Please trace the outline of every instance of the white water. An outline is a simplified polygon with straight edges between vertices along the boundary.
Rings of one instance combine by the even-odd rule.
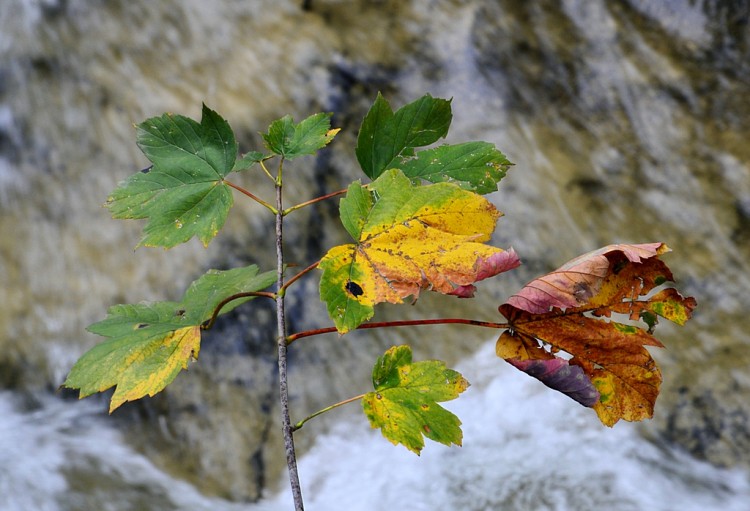
[[[24,412],[17,410],[12,392],[0,392],[0,511],[75,511],[166,510],[238,510],[244,507],[204,497],[188,484],[175,480],[155,467],[149,460],[126,445],[120,434],[107,423],[107,418],[103,416],[101,404],[93,401],[71,402],[49,399],[38,411]]]
[[[600,425],[593,413],[496,359],[490,343],[458,368],[474,385],[449,407],[463,419],[464,448],[447,448],[429,441],[420,458],[386,441],[359,416],[342,422],[331,433],[320,437],[315,447],[299,461],[306,507],[309,511],[452,510],[553,510],[746,511],[750,510],[750,479],[745,472],[718,469],[670,449],[659,448],[639,437],[633,424],[620,424],[611,430]],[[260,503],[242,505],[205,497],[188,484],[174,479],[125,445],[95,402],[66,402],[51,400],[39,410],[25,414],[14,407],[11,393],[1,393],[0,406],[0,509],[9,511],[106,510],[160,510],[266,511],[292,508],[287,490]],[[315,434],[314,421],[298,434]]]

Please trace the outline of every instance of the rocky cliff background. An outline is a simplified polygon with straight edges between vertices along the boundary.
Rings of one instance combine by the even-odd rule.
[[[202,101],[226,117],[237,133],[243,152],[260,147],[259,131],[289,112],[298,120],[317,111],[334,111],[333,124],[343,130],[322,156],[293,164],[300,178],[289,185],[290,202],[335,190],[360,177],[353,150],[359,122],[379,90],[397,107],[425,93],[453,98],[454,120],[449,141],[486,140],[495,143],[516,165],[491,199],[503,212],[494,243],[516,248],[525,264],[518,271],[481,285],[479,303],[426,296],[413,307],[380,309],[379,317],[426,317],[436,308],[494,320],[496,304],[527,280],[579,254],[610,243],[664,241],[675,250],[667,257],[682,289],[700,302],[694,321],[685,328],[659,326],[667,350],[656,354],[666,377],[654,420],[641,426],[642,434],[658,443],[678,445],[695,456],[722,466],[750,466],[750,323],[748,319],[750,235],[750,3],[713,1],[473,0],[144,1],[12,0],[0,4],[0,383],[32,407],[59,386],[76,358],[99,340],[83,329],[103,317],[109,304],[179,298],[188,283],[208,269],[253,263],[272,268],[272,219],[252,203],[238,199],[224,230],[207,250],[195,241],[171,250],[137,249],[140,224],[113,220],[101,205],[118,182],[147,164],[134,143],[133,124],[166,111],[198,118]],[[113,416],[137,450],[206,493],[250,501],[278,479],[281,469],[272,309],[257,302],[237,310],[203,341],[200,361],[158,397],[127,405]],[[459,361],[488,338],[481,332],[426,329],[302,340],[291,352],[292,405],[301,417],[366,385],[374,357],[392,342],[412,341],[419,356]],[[290,257],[305,266],[344,238],[333,203],[302,210],[287,229]],[[328,325],[313,279],[292,289],[290,331]],[[336,418],[326,417],[297,437],[302,450]],[[242,184],[268,194],[252,174]]]

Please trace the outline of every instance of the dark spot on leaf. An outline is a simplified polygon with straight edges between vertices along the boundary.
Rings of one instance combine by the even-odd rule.
[[[184,309],[180,309],[175,312],[175,316],[179,316],[180,317],[184,316],[184,315],[186,311]]]
[[[429,434],[431,430],[429,426],[427,425],[423,425],[423,429],[425,432],[425,433]]]
[[[616,275],[623,269],[628,265],[629,261],[625,259],[625,260],[618,261],[618,262],[614,264],[612,272]]]
[[[583,282],[577,282],[574,286],[573,294],[579,302],[585,302],[589,300],[594,294],[591,288],[587,283]]]
[[[153,165],[151,165],[141,170],[140,172],[146,174],[150,172],[153,167]]]
[[[351,281],[347,281],[345,288],[349,293],[355,297],[357,297],[363,295],[364,293],[363,289],[356,283]]]
[[[140,329],[145,328],[150,325],[144,323],[140,323],[136,325],[135,324],[134,329]]]

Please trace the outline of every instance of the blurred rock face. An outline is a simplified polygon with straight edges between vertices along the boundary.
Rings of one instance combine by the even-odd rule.
[[[670,350],[658,354],[667,380],[653,420],[643,433],[675,443],[719,465],[750,464],[748,356],[747,316],[750,197],[750,112],[747,2],[640,2],[389,1],[111,2],[14,0],[0,5],[0,281],[0,384],[29,394],[57,387],[76,358],[98,340],[82,330],[104,316],[108,304],[179,298],[188,283],[207,269],[254,263],[265,269],[274,266],[272,219],[260,208],[238,197],[224,232],[205,250],[195,241],[169,251],[132,248],[139,238],[139,223],[113,221],[101,205],[116,183],[147,164],[135,145],[132,124],[168,110],[198,118],[202,101],[224,115],[235,129],[243,152],[261,147],[257,132],[288,112],[298,120],[317,111],[331,111],[342,132],[322,156],[289,165],[288,204],[341,188],[361,176],[352,153],[358,124],[379,89],[396,107],[425,93],[453,98],[454,120],[450,141],[487,140],[497,144],[517,164],[492,198],[507,216],[499,222],[495,243],[516,248],[526,265],[512,275],[481,286],[480,302],[424,297],[416,307],[380,309],[379,318],[424,317],[436,306],[455,314],[492,318],[501,299],[529,279],[585,251],[613,242],[665,241],[676,250],[668,259],[683,290],[697,297],[700,308],[692,325],[679,329],[662,324],[658,333]],[[254,499],[281,472],[272,309],[257,302],[234,312],[204,339],[200,361],[158,397],[128,406],[116,416],[145,453],[206,491],[236,499]],[[456,360],[489,336],[448,330],[421,330],[303,340],[292,349],[291,384],[295,417],[302,417],[368,384],[370,366],[381,349],[396,342],[414,342],[418,356]],[[304,209],[291,217],[286,233],[289,260],[304,267],[344,238],[334,203]],[[318,301],[315,278],[290,289],[290,332],[329,324]],[[270,189],[257,174],[247,174],[241,183],[270,198]],[[303,449],[316,432],[298,434]],[[318,432],[336,417],[319,419]]]

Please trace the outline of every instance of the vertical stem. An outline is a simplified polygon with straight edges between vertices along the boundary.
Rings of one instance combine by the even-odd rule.
[[[283,277],[284,264],[282,227],[283,223],[282,182],[282,167],[280,164],[276,184],[276,239],[277,261],[277,290],[276,303],[277,315],[279,384],[282,420],[282,425],[287,465],[295,507],[295,511],[304,511],[303,502],[297,467],[296,455],[289,409],[287,374],[287,346],[284,301],[285,291]]]

